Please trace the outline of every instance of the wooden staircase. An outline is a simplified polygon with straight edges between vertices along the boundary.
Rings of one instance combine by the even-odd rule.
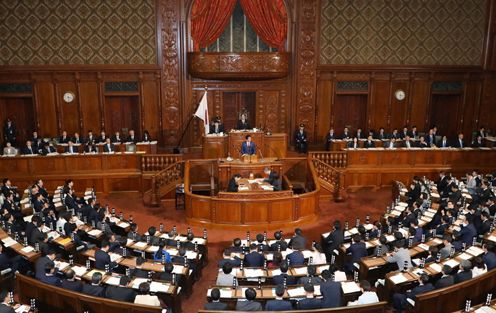
[[[182,183],[184,168],[184,163],[181,155],[173,154],[166,154],[162,155],[148,155],[142,158],[142,162],[143,180],[146,191],[143,192],[143,203],[148,206],[160,206],[162,198],[175,191],[177,185]]]
[[[310,152],[309,155],[319,178],[319,181],[323,195],[328,194],[337,202],[343,201],[344,187],[344,174],[346,166],[347,166],[346,153],[342,152],[329,152]]]

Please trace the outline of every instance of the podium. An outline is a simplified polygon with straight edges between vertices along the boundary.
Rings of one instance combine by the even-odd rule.
[[[257,151],[261,151],[263,156],[266,158],[282,158],[286,157],[287,143],[287,135],[283,133],[265,134],[260,131],[255,132],[243,131],[232,131],[223,135],[207,135],[203,136],[203,141],[202,145],[203,151],[203,157],[206,159],[217,159],[229,156],[236,159],[240,157],[240,153],[241,145],[245,138],[248,134],[252,136],[252,142],[254,142],[257,148]]]
[[[258,162],[258,158],[256,154],[251,155],[245,154],[241,156],[241,161],[244,163],[256,163]]]

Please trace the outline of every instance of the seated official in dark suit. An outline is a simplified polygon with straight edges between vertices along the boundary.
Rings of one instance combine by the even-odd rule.
[[[146,260],[142,257],[140,256],[136,258],[136,266],[135,268],[131,270],[130,275],[131,273],[131,277],[144,278],[148,278],[148,271],[142,269],[142,267]]]
[[[326,143],[326,150],[329,151],[331,147],[331,144],[333,140],[337,139],[337,137],[335,133],[333,128],[331,128],[327,134],[325,139]]]
[[[43,147],[42,150],[42,154],[45,155],[56,153],[58,152],[51,142],[46,142]]]
[[[341,284],[332,280],[332,276],[329,270],[324,270],[321,274],[324,281],[320,283],[320,291],[323,298],[321,304],[323,308],[332,308],[341,306],[341,300],[343,295],[342,293]]]
[[[387,134],[386,136],[385,129],[382,127],[380,127],[379,131],[374,137],[374,138],[379,140],[383,140],[387,139]]]
[[[53,261],[48,263],[45,266],[45,276],[44,276],[39,280],[42,282],[53,286],[60,287],[61,285],[61,281],[59,278],[55,277],[55,266]]]
[[[241,114],[240,118],[237,122],[236,129],[239,130],[243,130],[250,129],[252,128],[248,121],[247,116],[244,112],[243,114]]]
[[[27,141],[26,144],[26,146],[22,149],[21,154],[26,155],[33,155],[38,154],[38,153],[34,147],[33,148],[32,143],[31,141]]]
[[[294,236],[291,239],[289,243],[289,246],[293,249],[295,249],[304,250],[306,247],[307,238],[303,236],[301,228],[296,228],[294,232]]]
[[[447,137],[445,136],[444,135],[438,145],[439,148],[447,148],[451,147],[451,145],[448,141]]]
[[[296,277],[292,276],[287,273],[289,269],[287,262],[282,262],[279,267],[281,274],[275,275],[273,278],[273,283],[276,285],[283,285],[285,279],[287,285],[293,285],[297,283],[297,281]]]
[[[268,300],[266,303],[265,307],[265,311],[289,311],[293,309],[292,306],[291,302],[287,300],[284,300],[283,297],[285,293],[285,289],[283,285],[277,285],[275,289],[275,300]]]
[[[218,134],[223,133],[225,132],[224,127],[219,116],[217,117],[216,117],[210,126],[210,130],[209,133],[212,134]]]
[[[64,130],[62,133],[62,134],[59,138],[58,143],[61,144],[65,144],[69,142],[71,138],[69,137],[68,136],[67,131]]]
[[[97,137],[96,142],[99,143],[104,143],[109,139],[105,132],[105,131],[102,130],[99,137]]]
[[[375,146],[375,144],[371,135],[369,135],[367,139],[364,143],[364,148],[374,148]]]
[[[108,253],[110,246],[109,242],[107,240],[103,240],[101,244],[101,248],[95,252],[95,267],[96,269],[105,270],[107,264],[109,267],[111,271],[115,266],[116,268],[116,264],[112,262],[111,261],[110,255]]]
[[[408,149],[413,148],[415,147],[415,143],[411,140],[410,136],[407,136],[404,138],[403,147]]]
[[[485,146],[483,140],[484,139],[480,136],[477,136],[473,143],[472,142],[472,147],[476,148],[480,148]]]
[[[125,141],[123,137],[121,136],[119,131],[116,131],[114,135],[111,138],[111,142],[114,143],[124,143]]]
[[[276,172],[272,171],[269,167],[265,167],[267,168],[264,168],[264,174],[268,177],[263,180],[266,182],[267,182],[274,187],[274,190],[277,191],[282,189],[282,184],[279,176]]]
[[[396,312],[402,312],[406,308],[407,304],[407,299],[416,300],[416,296],[430,291],[434,290],[434,286],[429,282],[429,276],[425,274],[421,274],[419,280],[419,285],[415,287],[410,291],[405,294],[399,293],[395,293],[393,296],[393,306]]]
[[[75,272],[71,269],[65,273],[65,280],[62,281],[62,283],[61,287],[65,289],[77,292],[82,292],[83,287],[83,283],[79,280],[75,280]]]
[[[252,246],[251,248],[250,246],[250,253],[245,255],[245,256],[244,260],[246,264],[244,265],[251,267],[262,267],[264,264],[264,258],[263,254],[259,253],[257,248],[256,246]]]
[[[110,138],[107,138],[103,147],[103,151],[106,153],[111,153],[115,152],[115,147],[111,142]]]
[[[472,279],[472,265],[471,261],[467,260],[462,260],[460,263],[460,271],[454,275],[454,283],[458,283]]]
[[[418,143],[418,147],[421,148],[429,148],[429,144],[426,142],[424,137],[422,136],[421,136]]]
[[[127,143],[137,143],[139,140],[137,136],[135,135],[135,131],[133,130],[129,130],[129,134],[126,140]]]
[[[73,145],[75,144],[70,140],[67,147],[65,147],[65,153],[70,154],[75,154],[79,153],[78,148],[78,147]]]
[[[438,280],[435,284],[435,288],[438,289],[448,287],[454,284],[454,278],[451,274],[452,272],[452,268],[448,265],[443,265],[442,270],[442,277],[438,279]]]
[[[241,175],[239,174],[235,174],[229,181],[227,189],[227,192],[237,192],[238,190],[238,183],[241,178]]]
[[[314,285],[308,283],[304,285],[305,295],[306,293],[306,298],[299,301],[298,300],[297,309],[300,310],[311,310],[318,309],[322,308],[322,300],[320,299],[316,299],[314,293]]]
[[[307,134],[304,128],[304,124],[300,124],[298,130],[296,131],[294,136],[296,145],[296,149],[298,153],[306,153],[308,149],[308,139]]]
[[[352,254],[349,262],[345,263],[345,268],[348,273],[352,273],[354,268],[354,263],[358,263],[362,257],[364,257],[368,255],[368,254],[365,243],[361,241],[361,237],[359,234],[355,234],[352,238],[352,244],[347,248],[346,253]]]
[[[454,142],[453,147],[458,148],[464,148],[466,147],[464,141],[464,135],[461,133],[460,133],[457,138]]]
[[[250,287],[245,290],[245,297],[246,299],[241,300],[241,299],[236,302],[236,305],[235,310],[238,311],[262,311],[262,307],[261,303],[255,301],[256,296],[256,292],[255,289]]]
[[[276,231],[275,233],[274,231],[274,236],[275,242],[273,242],[270,246],[270,250],[275,251],[285,251],[288,247],[288,245],[286,241],[282,238],[282,234],[280,231]]]
[[[72,138],[72,142],[75,144],[82,144],[84,143],[84,139],[81,137],[80,137],[79,133],[75,132],[77,133],[74,133],[74,137]]]
[[[99,297],[104,297],[105,293],[105,287],[101,286],[102,275],[100,272],[96,272],[92,274],[91,284],[85,284],[84,283],[82,292],[85,294],[92,296]]]
[[[0,313],[16,313],[15,309],[19,308],[21,304],[17,304],[13,306],[10,306],[10,303],[15,299],[11,299],[10,295],[8,290],[2,288],[0,291]]]
[[[97,138],[94,136],[92,131],[90,130],[89,130],[86,138],[84,142],[87,144],[90,143],[95,143],[97,142]]]
[[[309,283],[313,285],[320,284],[322,283],[322,279],[317,275],[316,265],[310,264],[307,267],[307,276],[301,277],[298,280],[297,284],[303,285],[307,283]]]
[[[130,281],[131,281],[129,277],[125,276],[121,276],[119,282],[119,286],[107,286],[105,293],[105,297],[113,300],[127,302],[134,303],[135,298],[137,293],[129,286]]]
[[[148,130],[144,130],[143,136],[142,138],[142,142],[151,142],[152,140],[152,139],[150,135]]]
[[[205,310],[218,310],[222,311],[224,310],[228,310],[228,305],[227,303],[223,303],[219,301],[220,297],[220,291],[218,288],[214,288],[211,290],[210,297],[210,302],[207,302],[204,307]]]
[[[241,150],[241,154],[244,155],[252,155],[256,154],[257,150],[256,149],[256,144],[253,142],[252,141],[251,135],[246,135],[246,140],[242,143]]]
[[[360,148],[359,143],[357,137],[354,137],[353,140],[351,140],[348,144],[348,148],[350,148],[355,149]]]

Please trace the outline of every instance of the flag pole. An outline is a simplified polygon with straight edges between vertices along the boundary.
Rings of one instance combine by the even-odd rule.
[[[184,138],[186,132],[195,116],[194,113],[190,116],[190,117],[186,125],[183,129],[181,136],[177,144],[173,149],[173,153],[175,154],[179,154],[181,153],[180,148],[182,142]],[[195,113],[201,103],[199,101],[198,104],[194,110]],[[206,84],[204,87],[205,93],[208,91],[208,87]]]

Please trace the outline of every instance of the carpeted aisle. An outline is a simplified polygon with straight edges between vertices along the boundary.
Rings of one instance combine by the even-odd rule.
[[[384,211],[386,207],[391,201],[391,188],[384,188],[379,190],[363,189],[353,193],[349,193],[344,203],[320,202],[321,217],[314,223],[302,226],[303,232],[309,241],[320,241],[320,234],[330,230],[330,225],[334,220],[349,221],[350,225],[354,225],[357,217],[364,220],[366,215],[370,215],[372,221],[376,220]],[[115,207],[117,212],[122,211],[127,219],[131,214],[138,224],[142,233],[146,231],[149,226],[157,226],[162,222],[167,230],[175,225],[180,233],[185,233],[188,226],[185,221],[184,211],[175,210],[173,202],[169,202],[163,207],[157,208],[145,207],[139,195],[116,194],[106,197],[98,197],[99,202],[103,205],[108,203],[111,207]],[[206,292],[209,286],[215,283],[217,272],[217,261],[221,259],[222,250],[229,245],[232,239],[236,237],[245,237],[245,231],[234,231],[218,229],[208,230],[208,243],[209,263],[203,270],[203,275],[199,281],[195,283],[191,297],[182,301],[183,313],[196,312],[201,309],[206,301]],[[203,229],[199,227],[192,227],[192,231],[198,235],[202,234]],[[282,229],[286,236],[292,235],[293,229]],[[257,232],[252,232],[253,237]],[[272,237],[271,232],[268,237]]]

